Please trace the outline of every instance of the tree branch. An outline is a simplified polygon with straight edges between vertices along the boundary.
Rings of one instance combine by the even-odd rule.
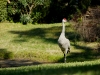
[[[34,3],[31,5],[28,4],[29,12],[30,15],[34,6],[35,7]]]
[[[10,3],[10,0],[7,0],[8,3]]]

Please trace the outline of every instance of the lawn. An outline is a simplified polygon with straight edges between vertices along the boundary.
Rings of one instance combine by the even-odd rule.
[[[60,49],[57,43],[57,40],[61,32],[62,27],[61,23],[49,24],[40,24],[34,25],[30,24],[26,25],[23,25],[19,23],[0,23],[0,51],[7,52],[12,52],[13,56],[14,57],[10,59],[24,59],[33,60],[39,62],[58,62],[62,60],[63,56],[63,54]],[[96,56],[91,54],[93,50],[97,45],[97,43],[86,43],[81,41],[74,42],[76,34],[71,24],[69,23],[67,23],[66,26],[66,37],[70,39],[71,43],[71,52],[72,53],[68,54],[68,58],[67,62],[76,61],[80,60],[91,59],[88,57],[96,57]],[[75,60],[73,59],[74,57],[75,59]]]
[[[93,61],[88,61],[80,62],[66,63],[61,63],[57,64],[59,63],[51,64],[45,64],[29,66],[18,67],[8,68],[0,68],[0,75],[99,75],[100,73],[100,69],[99,71],[100,65],[100,60],[97,60]]]
[[[17,24],[11,23],[1,23],[0,26],[0,51],[3,51],[1,50],[12,52],[14,55],[13,59],[25,59],[37,61],[46,62],[57,61],[55,60],[62,56],[62,54],[58,46],[57,45],[57,40],[58,36],[56,36],[56,33],[60,32],[58,30],[57,32],[58,26],[56,24],[51,25],[50,24],[44,25],[30,25],[30,24],[26,26],[26,25]],[[52,26],[54,25],[54,27]]]
[[[84,72],[86,72],[85,75],[89,73],[90,73],[90,75],[95,73],[95,70],[97,70],[96,74],[97,73],[98,75],[100,72],[96,69],[100,68],[100,62],[99,64],[100,58],[99,60],[100,54],[97,49],[96,51],[97,45],[99,43],[95,42],[91,43],[80,41],[79,42],[80,37],[77,37],[78,34],[74,31],[73,24],[69,23],[66,23],[66,36],[71,42],[71,53],[67,55],[67,63],[65,64],[59,64],[63,62],[63,54],[60,49],[57,43],[57,40],[61,32],[62,27],[61,23],[47,24],[40,24],[32,25],[34,24],[23,25],[19,23],[0,23],[0,58],[1,60],[5,59],[13,60],[17,62],[22,60],[26,60],[34,62],[41,64],[41,65],[31,66],[20,67],[16,68],[7,68],[2,69],[2,68],[0,70],[1,75],[3,75],[3,72],[6,71],[5,74],[9,75],[14,74],[18,75],[20,73],[24,75],[33,75],[34,72],[34,75],[47,75],[50,71],[50,74],[52,75],[62,73],[62,75],[66,75],[66,73],[70,74],[71,71],[71,75],[76,73],[76,75],[81,73],[82,71],[83,75],[84,75]],[[43,64],[44,63],[52,63],[54,64],[50,64],[42,65]],[[86,68],[87,71],[83,70]],[[0,65],[1,67],[2,67],[2,65]],[[58,72],[55,71],[58,70]],[[53,73],[51,73],[52,70]],[[74,68],[75,70],[72,69]],[[92,67],[91,65],[92,63]],[[67,68],[67,72],[66,70]]]

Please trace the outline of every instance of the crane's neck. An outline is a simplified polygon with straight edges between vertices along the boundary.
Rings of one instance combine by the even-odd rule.
[[[65,25],[63,21],[62,23],[62,34],[66,35],[65,34]]]

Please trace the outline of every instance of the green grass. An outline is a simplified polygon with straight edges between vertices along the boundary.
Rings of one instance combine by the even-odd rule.
[[[58,46],[56,44],[57,40],[56,42],[57,37],[55,36],[53,36],[52,25],[27,25],[27,26],[19,24],[9,23],[1,23],[0,26],[0,34],[1,38],[0,39],[0,50],[4,50],[3,49],[7,51],[13,52],[14,56],[14,59],[28,59],[32,60],[49,62],[49,60],[52,61],[56,60],[57,56],[58,57],[60,56],[55,55],[58,54],[61,56],[61,54],[60,54]],[[56,54],[54,55],[55,52]],[[55,26],[57,26],[56,24]]]
[[[40,24],[34,25],[30,24],[26,25],[23,25],[19,23],[0,23],[0,59],[8,59],[7,57],[9,56],[9,59],[13,60],[29,60],[34,61],[39,63],[41,65],[25,66],[21,67],[5,68],[0,68],[0,75],[74,75],[98,75],[100,74],[99,70],[100,66],[100,52],[94,48],[97,48],[97,42],[92,43],[88,43],[81,41],[79,41],[80,37],[75,38],[77,34],[75,32],[72,25],[69,23],[67,23],[66,28],[66,37],[70,39],[71,43],[71,53],[67,55],[67,63],[65,64],[60,63],[63,62],[63,54],[60,49],[57,43],[57,40],[61,32],[62,27],[61,23],[49,24]],[[54,64],[41,64],[45,62],[57,62]],[[10,53],[11,54],[13,55],[10,56]],[[76,42],[74,41],[77,40]]]
[[[1,28],[0,33],[1,37],[0,40],[1,44],[0,42],[0,49],[3,50],[12,52],[14,54],[14,58],[12,59],[26,59],[42,62],[55,62],[59,60],[59,59],[63,57],[63,55],[59,47],[58,48],[57,40],[60,34],[61,30],[61,24],[57,23],[59,24],[46,24],[30,25],[32,24],[26,25],[21,25],[19,22],[18,24],[12,23],[1,23],[0,26],[0,30]]]
[[[13,52],[13,58],[10,59],[26,59],[35,61],[40,62],[59,62],[63,61],[63,54],[58,46],[57,41],[58,38],[61,32],[62,27],[61,23],[49,24],[40,24],[34,25],[30,24],[26,25],[23,25],[19,23],[0,23],[0,49],[1,53],[4,49],[5,54],[7,52],[12,52],[11,55]],[[80,61],[88,60],[92,59],[96,57],[100,54],[96,55],[96,51],[94,52],[93,53],[93,48],[97,46],[95,45],[98,43],[85,43],[81,41],[77,41],[77,44],[74,42],[76,34],[71,24],[69,23],[67,23],[66,28],[66,37],[68,37],[70,39],[71,43],[71,52],[67,57],[67,62]],[[78,38],[79,40],[79,37]]]
[[[0,75],[99,75],[100,73],[100,69],[99,71],[100,65],[100,60],[94,60],[96,61],[91,61],[77,62],[62,64],[64,63],[56,64],[58,63],[54,64],[46,64],[31,66],[25,66],[21,67],[7,68],[1,68],[0,71]]]

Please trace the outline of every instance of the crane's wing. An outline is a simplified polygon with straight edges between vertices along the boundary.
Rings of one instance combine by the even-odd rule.
[[[60,47],[62,51],[67,53],[70,52],[70,42],[67,38],[63,37],[60,37],[58,40],[59,47]]]

